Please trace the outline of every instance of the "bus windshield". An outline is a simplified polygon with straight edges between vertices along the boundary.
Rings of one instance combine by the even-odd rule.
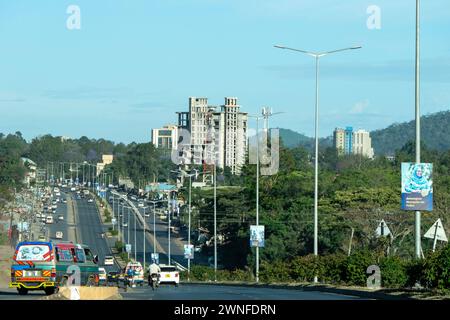
[[[73,261],[73,257],[72,252],[68,249],[64,249],[58,248],[57,256],[57,260],[59,261],[66,262],[71,262]]]
[[[49,256],[50,250],[50,249],[49,245],[43,244],[24,244],[26,245],[21,245],[17,250],[16,261],[44,261],[49,260],[45,257]]]

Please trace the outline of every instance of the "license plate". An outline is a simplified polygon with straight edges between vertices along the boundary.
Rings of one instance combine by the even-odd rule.
[[[166,274],[165,278],[166,276],[166,278],[170,278],[170,274]]]
[[[31,271],[25,271],[24,274],[25,277],[40,277],[41,275],[41,271],[35,270]]]

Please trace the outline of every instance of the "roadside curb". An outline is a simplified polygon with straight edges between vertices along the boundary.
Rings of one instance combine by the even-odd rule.
[[[191,284],[200,285],[212,285],[231,286],[248,287],[259,288],[282,289],[305,291],[315,291],[331,293],[358,297],[363,298],[381,300],[417,300],[419,299],[401,294],[397,295],[389,294],[389,291],[393,292],[392,290],[386,289],[367,291],[361,289],[351,288],[340,288],[324,285],[319,285],[297,284],[293,285],[279,284],[281,285],[273,284],[250,284],[238,282],[234,283],[226,282],[216,282],[182,281],[181,285]]]

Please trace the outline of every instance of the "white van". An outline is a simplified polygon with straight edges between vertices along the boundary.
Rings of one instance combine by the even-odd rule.
[[[47,216],[46,219],[46,224],[53,224],[53,216]]]

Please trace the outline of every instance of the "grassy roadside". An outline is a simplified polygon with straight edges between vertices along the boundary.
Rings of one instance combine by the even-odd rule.
[[[8,245],[0,245],[0,288],[7,288],[9,284],[10,278],[10,270],[12,262],[12,258],[15,250]]]

